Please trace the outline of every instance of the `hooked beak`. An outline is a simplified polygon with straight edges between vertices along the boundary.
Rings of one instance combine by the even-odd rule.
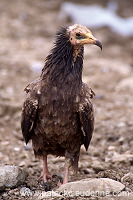
[[[99,46],[101,49],[102,51],[102,46],[101,42],[94,37],[91,32],[90,32],[86,34],[86,37],[84,41],[84,44],[93,44]]]
[[[100,47],[102,51],[102,45],[100,41],[98,40],[96,40],[92,43]]]

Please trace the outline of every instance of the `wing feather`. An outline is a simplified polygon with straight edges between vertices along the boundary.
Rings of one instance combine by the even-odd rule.
[[[31,136],[33,132],[33,128],[35,124],[35,122],[38,106],[38,102],[35,98],[35,100],[27,99],[26,100],[23,105],[22,114],[21,127],[23,136],[25,140],[26,144],[28,143],[31,138]]]
[[[84,137],[84,145],[87,152],[88,148],[88,147],[91,140],[94,128],[94,120],[93,107],[91,101],[87,100],[87,102],[83,103],[85,104],[80,105],[80,109],[79,113],[80,117],[81,127]]]
[[[31,137],[33,133],[36,120],[37,113],[38,109],[38,98],[37,89],[38,83],[39,81],[37,80],[33,82],[26,87],[25,90],[27,93],[27,97],[23,105],[21,119],[21,128],[24,139],[26,143],[27,144],[31,138]]]

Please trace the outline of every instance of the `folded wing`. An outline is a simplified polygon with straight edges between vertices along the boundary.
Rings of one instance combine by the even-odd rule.
[[[27,144],[31,138],[32,134],[33,134],[36,121],[37,114],[38,108],[38,96],[37,96],[35,91],[33,90],[31,95],[31,91],[29,86],[27,86],[25,90],[28,94],[27,93],[27,97],[23,105],[22,112],[21,125],[22,133],[26,143]]]
[[[89,144],[91,140],[94,128],[94,120],[93,107],[91,101],[87,100],[89,101],[87,101],[81,105],[80,104],[79,115],[81,124],[81,128],[84,136],[84,145],[86,150],[88,150]]]

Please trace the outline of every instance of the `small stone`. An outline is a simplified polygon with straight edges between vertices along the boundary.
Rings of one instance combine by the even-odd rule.
[[[1,195],[4,197],[8,197],[8,192],[5,192]]]
[[[127,89],[131,89],[132,91],[133,87],[133,78],[131,77],[129,77],[124,79],[117,85],[116,89],[119,91],[121,91]]]
[[[104,166],[102,165],[101,164],[99,161],[95,161],[92,165],[93,170],[97,173],[104,170]]]
[[[32,150],[32,148],[31,144],[26,144],[28,145],[24,145],[25,150],[28,150],[26,151],[31,150]]]
[[[5,145],[9,145],[10,142],[8,141],[2,141],[1,144],[2,145],[7,146]]]
[[[131,172],[130,172],[126,174],[121,178],[121,182],[124,183],[128,183],[129,185],[129,183],[132,184],[133,184],[133,173]]]
[[[120,170],[120,173],[118,170],[117,172],[114,170],[113,170],[109,169],[111,170],[100,171],[98,174],[98,178],[109,178],[117,181],[121,181],[121,176],[122,178],[123,174]]]
[[[14,188],[18,186],[19,185],[23,184],[26,178],[27,174],[23,169],[17,166],[9,165],[0,165],[0,191],[2,191],[6,189],[7,188]]]
[[[113,151],[117,149],[116,148],[115,146],[109,146],[108,149],[109,151]]]
[[[31,63],[31,64],[30,68],[33,72],[40,73],[42,68],[43,68],[43,63],[39,62],[35,62]]]
[[[128,153],[120,154],[116,152],[114,152],[114,155],[112,157],[112,162],[123,162],[132,161],[133,159],[133,155]]]
[[[121,136],[118,140],[119,143],[122,144],[124,143],[125,139],[125,137]]]
[[[117,127],[124,127],[126,124],[123,122],[122,122],[118,124]]]
[[[26,166],[26,162],[25,161],[21,161],[19,164],[19,168],[20,167]]]
[[[90,168],[84,168],[82,169],[84,172],[84,174],[93,174],[94,172],[94,170]]]
[[[22,150],[18,147],[14,147],[14,151],[19,151]]]

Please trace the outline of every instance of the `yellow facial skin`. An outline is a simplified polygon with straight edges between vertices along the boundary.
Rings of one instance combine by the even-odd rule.
[[[102,49],[102,45],[92,34],[90,30],[83,26],[77,24],[73,26],[70,26],[68,29],[68,33],[70,37],[70,41],[72,45],[75,45],[80,46],[86,44],[94,44],[98,46]]]

